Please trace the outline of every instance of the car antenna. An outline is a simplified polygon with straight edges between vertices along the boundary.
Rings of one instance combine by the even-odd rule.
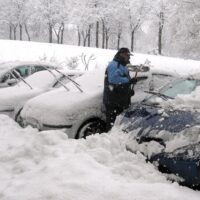
[[[16,75],[13,73],[14,72],[17,74],[20,79],[21,80],[27,85],[31,88],[29,89],[33,89],[31,85],[25,81],[24,77],[23,79],[19,72],[14,69],[13,71],[13,72],[12,72],[11,72],[14,77],[16,78]]]
[[[83,91],[80,87],[80,84],[79,84],[75,81],[72,79],[67,75],[58,70],[58,69],[55,68],[53,69],[67,78],[77,87],[80,92],[84,92]]]

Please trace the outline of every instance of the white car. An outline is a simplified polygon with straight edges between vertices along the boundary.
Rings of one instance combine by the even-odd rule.
[[[0,88],[15,85],[19,80],[20,82],[20,77],[24,78],[27,77],[32,74],[39,71],[44,71],[42,70],[57,68],[57,66],[51,63],[46,62],[34,61],[36,62],[24,61],[12,61],[14,62],[10,62],[0,63]]]
[[[66,91],[67,90],[69,89],[64,85],[73,78],[80,76],[83,72],[71,70],[43,70],[45,71],[40,71],[29,76],[18,83],[15,86],[3,88],[0,89],[0,112],[9,116],[16,119],[18,117],[18,113],[23,106],[26,101],[40,94],[59,87],[61,86],[65,87]]]
[[[21,116],[24,126],[29,125],[36,127],[40,130],[57,129],[63,129],[67,133],[70,138],[81,138],[94,133],[100,133],[105,131],[105,116],[102,102],[104,79],[105,69],[100,69],[98,70],[90,71],[79,77],[75,80],[81,85],[82,92],[75,88],[71,82],[66,85],[70,88],[70,92],[66,92],[63,87],[55,90],[38,96],[28,101],[24,106],[21,112]],[[132,97],[132,103],[141,101],[145,96],[144,90],[148,90],[152,82],[152,78],[154,75],[150,72],[148,73],[139,73],[138,77],[138,81],[135,87],[135,96]],[[166,76],[166,75],[161,78],[163,81],[163,77],[167,77],[165,81],[172,77],[171,75]],[[134,73],[131,75],[134,76]]]

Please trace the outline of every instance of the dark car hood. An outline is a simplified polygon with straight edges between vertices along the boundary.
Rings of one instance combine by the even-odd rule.
[[[141,128],[139,135],[140,134],[148,127],[149,131],[154,130],[165,130],[171,132],[179,132],[185,129],[186,128],[197,125],[200,125],[200,114],[199,112],[182,110],[164,109],[159,108],[155,106],[150,106],[142,104],[139,104],[132,107],[128,110],[126,112],[121,122],[121,123],[125,125],[125,128],[127,132],[131,131],[138,128]]]

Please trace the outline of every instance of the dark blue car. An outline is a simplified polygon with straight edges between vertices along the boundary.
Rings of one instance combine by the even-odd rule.
[[[130,140],[127,144],[127,149],[133,152],[140,150],[147,158],[147,160],[155,164],[161,172],[162,172],[174,175],[169,177],[175,177],[170,179],[178,182],[183,185],[191,187],[191,188],[200,189],[200,113],[196,110],[192,109],[190,104],[190,109],[182,108],[180,110],[179,106],[172,106],[173,99],[179,94],[189,94],[193,91],[200,85],[200,81],[197,79],[180,79],[164,87],[158,92],[151,92],[153,95],[147,98],[142,102],[136,105],[134,105],[124,113],[123,117],[120,123],[123,127],[123,131],[130,134]],[[156,145],[160,146],[155,152]],[[166,102],[172,102],[167,104]]]

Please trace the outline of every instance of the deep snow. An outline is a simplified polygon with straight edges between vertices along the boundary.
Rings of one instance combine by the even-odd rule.
[[[142,200],[169,200],[167,199],[176,200],[191,200],[189,199],[198,200],[200,192],[196,191],[180,186],[176,183],[172,183],[166,180],[165,175],[158,172],[152,164],[145,162],[145,157],[138,153],[134,154],[126,151],[125,144],[128,135],[121,133],[118,129],[114,129],[109,134],[105,134],[90,136],[86,140],[82,139],[78,140],[70,139],[61,131],[49,131],[39,132],[35,129],[28,127],[24,129],[20,128],[15,122],[6,116],[0,114],[0,139],[1,143],[0,150],[0,175],[1,177],[0,181],[1,189],[0,196],[2,200],[14,200],[18,199],[23,200],[47,200],[51,199],[56,200],[70,200],[74,199],[81,200],[103,200],[107,199],[120,200],[131,200],[135,199]]]
[[[4,115],[0,115],[0,195],[0,199],[5,200],[88,200],[169,200],[200,200],[200,192],[192,190],[188,188],[180,186],[167,180],[165,174],[160,173],[152,164],[145,162],[145,158],[139,151],[135,154],[126,150],[125,145],[128,139],[128,135],[121,132],[117,126],[113,128],[111,132],[98,135],[91,136],[86,139],[75,140],[73,139],[68,139],[67,135],[61,131],[48,131],[38,132],[38,130],[30,127],[23,129],[10,118]],[[1,47],[0,51],[1,61],[19,59],[37,59],[45,54],[49,59],[54,55],[59,55],[58,60],[62,61],[66,58],[66,54],[85,52],[95,52],[96,58],[95,68],[98,68],[111,59],[115,51],[98,50],[86,48],[80,48],[62,45],[44,44],[27,42],[0,41]],[[158,67],[162,67],[166,66],[166,70],[177,72],[183,75],[190,74],[199,70],[200,62],[170,58],[150,56],[146,54],[145,59],[139,54],[133,57],[135,61],[153,58],[158,58],[151,61]]]

